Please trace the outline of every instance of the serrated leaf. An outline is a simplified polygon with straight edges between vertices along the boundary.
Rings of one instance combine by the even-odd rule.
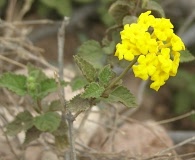
[[[121,25],[123,21],[123,19],[126,15],[130,15],[128,14],[132,12],[135,7],[136,2],[134,1],[136,0],[119,0],[115,2],[110,6],[109,11],[109,12],[114,18],[119,25]]]
[[[11,136],[13,136],[21,132],[21,131],[25,131],[32,127],[33,125],[33,116],[29,113],[31,112],[25,111],[20,113],[19,113],[13,121],[6,126],[6,133]]]
[[[119,86],[113,90],[110,94],[108,98],[108,101],[113,102],[119,102],[123,104],[128,107],[135,107],[136,105],[135,98],[131,92],[126,88],[122,86]]]
[[[165,17],[165,14],[163,9],[161,5],[154,1],[150,0],[148,2],[148,0],[145,2],[144,0],[142,3],[142,8],[146,10],[151,10],[153,13],[153,15],[157,14],[158,17]]]
[[[75,91],[81,89],[85,86],[86,86],[88,82],[87,81],[85,78],[80,76],[81,77],[76,77],[72,80],[70,85],[71,85],[72,90]]]
[[[39,116],[35,117],[34,122],[35,127],[41,131],[46,132],[52,132],[56,130],[59,126],[60,124],[61,118],[59,114],[54,112],[48,112],[44,114]]]
[[[67,101],[67,108],[69,111],[74,112],[84,111],[90,107],[90,104],[88,100],[86,99],[81,98],[80,95],[75,96],[72,100],[71,99],[68,103]]]
[[[108,65],[104,67],[100,72],[98,78],[101,85],[106,86],[107,86],[111,79],[114,78],[115,74],[111,69],[110,65]]]
[[[189,62],[195,60],[195,57],[191,54],[189,50],[185,49],[187,50],[180,51],[180,63]]]
[[[98,42],[94,40],[90,40],[85,42],[79,47],[78,52],[78,54],[76,55],[78,55],[91,64],[96,68],[101,68],[103,65],[105,61],[105,55],[104,55],[101,47],[99,43],[100,42]]]
[[[96,70],[93,65],[88,62],[79,56],[77,55],[73,57],[75,58],[74,59],[76,63],[82,72],[86,79],[90,82],[95,81],[97,76],[97,74]]]
[[[26,84],[26,80],[27,78],[25,76],[21,75],[19,75],[11,73],[3,73],[5,74],[1,75],[0,80],[0,87],[3,87],[8,89],[20,96],[24,96],[27,92]]]
[[[95,82],[90,83],[88,86],[87,86],[85,90],[82,94],[81,97],[84,98],[99,98],[102,94],[104,92],[105,88],[101,86],[97,83]]]
[[[26,133],[25,134],[25,139],[23,145],[27,145],[31,142],[39,138],[39,137],[42,132],[35,127],[31,127],[33,128],[28,129]]]

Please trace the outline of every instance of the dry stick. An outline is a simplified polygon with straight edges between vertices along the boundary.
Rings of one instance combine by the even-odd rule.
[[[58,55],[59,71],[60,79],[62,80],[64,79],[64,75],[63,71],[64,67],[64,48],[65,38],[64,40],[65,34],[65,28],[68,23],[69,23],[69,19],[66,17],[65,17],[59,30],[58,35]],[[64,111],[63,113],[63,115],[64,117],[66,113],[66,118],[68,123],[69,138],[70,148],[70,159],[72,160],[76,160],[76,152],[74,139],[73,124],[74,118],[71,112],[65,113]],[[64,90],[61,91],[63,96],[64,98]],[[68,158],[66,153],[65,155],[65,159]]]
[[[26,69],[26,66],[21,63],[18,62],[4,56],[3,57],[0,53],[0,59],[6,61],[10,63],[18,66],[22,68]]]
[[[56,67],[55,67],[50,64],[41,56],[38,57],[33,54],[29,51],[22,47],[14,43],[6,42],[1,41],[2,44],[7,48],[11,50],[13,50],[17,52],[19,54],[23,54],[20,56],[26,56],[26,58],[29,58],[33,60],[37,61],[50,68],[56,70]]]
[[[18,20],[22,20],[22,19],[26,13],[30,10],[33,2],[33,0],[25,0],[24,5],[23,4],[22,8],[18,14],[16,18]]]
[[[161,151],[159,154],[160,155],[165,153],[169,151],[171,151],[184,145],[191,142],[195,141],[195,136],[194,136],[190,138],[185,140],[180,143],[178,143],[178,144],[173,146]]]
[[[12,145],[9,140],[8,136],[7,135],[3,129],[3,126],[0,125],[0,127],[2,131],[3,132],[6,139],[8,145],[10,149],[10,150],[14,156],[17,160],[21,160],[20,159],[16,153],[15,152]]]
[[[195,110],[193,110],[189,112],[180,116],[179,116],[172,118],[160,121],[155,124],[157,125],[162,125],[163,124],[172,122],[185,118],[195,114]]]
[[[17,0],[10,0],[8,4],[8,8],[6,10],[6,21],[10,22],[11,20],[12,22],[14,11],[15,11],[15,7],[17,2]]]

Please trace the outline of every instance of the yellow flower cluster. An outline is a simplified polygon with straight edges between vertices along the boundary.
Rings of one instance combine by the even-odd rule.
[[[115,56],[118,56],[119,60],[123,59],[131,61],[136,57],[134,56],[139,56],[138,61],[137,59],[137,64],[133,65],[133,71],[136,77],[146,80],[150,78],[153,81],[149,87],[157,91],[158,91],[161,86],[164,85],[166,80],[171,76],[175,76],[178,68],[180,59],[180,55],[179,51],[186,49],[182,41],[178,36],[174,34],[173,30],[173,26],[169,19],[161,18],[156,18],[151,14],[151,10],[141,14],[138,19],[137,23],[127,24],[124,26],[124,30],[121,31],[121,38],[122,42],[117,44],[116,49]]]

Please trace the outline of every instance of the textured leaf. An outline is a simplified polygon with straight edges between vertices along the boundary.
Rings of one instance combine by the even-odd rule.
[[[189,62],[195,60],[195,57],[188,51],[190,50],[185,49],[187,50],[181,51],[180,52],[180,63],[187,62]]]
[[[71,84],[70,84],[73,91],[75,91],[81,89],[88,83],[86,79],[83,77],[78,77],[74,78],[71,82]]]
[[[78,54],[76,55],[78,55],[91,64],[96,68],[101,68],[103,65],[105,61],[105,55],[104,55],[101,47],[99,43],[100,42],[98,42],[94,40],[90,40],[85,42],[79,47],[78,52]]]
[[[26,77],[22,75],[18,75],[11,73],[3,73],[5,74],[1,75],[0,80],[0,87],[3,87],[8,89],[12,91],[13,92],[14,92],[18,95],[23,96],[27,93],[26,82]]]
[[[111,79],[114,78],[115,74],[111,69],[110,65],[108,65],[104,67],[100,72],[98,77],[100,84],[104,85],[102,86],[107,86]]]
[[[67,101],[67,107],[69,111],[74,112],[84,111],[90,107],[90,104],[88,100],[86,99],[81,98],[80,95],[75,96],[72,100],[71,99],[68,103]]]
[[[28,129],[26,133],[25,134],[25,139],[23,145],[27,145],[31,142],[39,138],[39,137],[42,132],[35,127],[31,127],[33,128]]]
[[[119,102],[123,104],[128,107],[134,107],[136,106],[135,99],[135,98],[131,92],[126,88],[122,86],[119,86],[111,92],[108,98],[108,101],[113,102]]]
[[[82,93],[81,97],[84,98],[99,98],[104,91],[105,88],[99,85],[98,83],[93,82],[89,84],[85,90],[84,93]]]
[[[13,121],[6,126],[6,133],[11,136],[15,135],[22,131],[26,131],[27,130],[33,126],[33,118],[31,114],[29,113],[31,112],[25,111],[20,113],[19,113]]]
[[[35,117],[34,122],[35,127],[41,131],[46,132],[52,132],[56,130],[59,126],[60,124],[61,118],[59,114],[54,112],[48,112],[44,114],[39,116]]]
[[[109,11],[109,12],[114,18],[119,25],[121,25],[123,21],[123,19],[126,15],[130,15],[128,14],[132,12],[135,7],[135,2],[136,4],[135,0],[119,0],[115,2],[110,6]]]
[[[147,10],[151,10],[153,13],[154,16],[155,14],[159,17],[165,17],[165,14],[163,9],[161,5],[154,1],[151,0],[147,1],[149,0],[145,0],[144,2],[143,0],[142,7]]]
[[[73,57],[75,58],[74,59],[76,63],[82,72],[86,79],[90,82],[95,81],[97,76],[97,74],[96,69],[93,67],[94,66],[79,56],[77,55]]]

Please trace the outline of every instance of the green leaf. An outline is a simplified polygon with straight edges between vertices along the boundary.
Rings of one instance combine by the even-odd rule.
[[[22,75],[19,75],[11,73],[3,73],[5,74],[1,75],[0,80],[0,87],[3,87],[8,89],[20,96],[24,96],[27,92],[26,83],[26,77]]]
[[[131,92],[126,88],[122,86],[119,86],[113,90],[110,94],[107,100],[110,102],[119,102],[123,104],[128,107],[135,107],[136,105],[135,98]]]
[[[33,116],[29,113],[31,112],[25,111],[20,113],[19,113],[13,121],[6,126],[6,133],[11,136],[13,136],[17,134],[22,131],[26,131],[27,130],[33,126]]]
[[[35,127],[41,131],[46,132],[52,132],[56,130],[59,126],[60,124],[61,118],[59,114],[54,112],[48,112],[44,114],[39,116],[35,117],[34,122]]]
[[[106,86],[107,86],[111,79],[114,78],[115,74],[111,69],[111,66],[109,65],[105,66],[100,72],[98,78],[101,85]]]
[[[101,68],[105,62],[105,55],[104,55],[101,47],[99,43],[100,42],[98,42],[94,40],[90,40],[85,42],[79,47],[78,52],[78,54],[76,55],[78,55],[91,64],[96,68]]]
[[[95,82],[93,82],[89,84],[86,88],[84,92],[85,93],[82,93],[81,97],[84,98],[99,98],[102,94],[104,92],[105,88],[101,86],[97,83]]]
[[[50,104],[43,107],[43,111],[45,112],[49,112],[62,111],[61,102],[59,99],[57,100],[55,100],[50,103]]]
[[[176,114],[182,114],[188,112],[186,111],[190,111],[190,110],[193,100],[188,92],[184,91],[181,91],[177,93],[174,98],[175,102],[175,105],[174,110]]]
[[[74,59],[76,63],[82,72],[86,79],[90,82],[95,81],[97,76],[97,74],[96,69],[93,67],[94,66],[79,56],[77,55],[73,57],[75,58]]]
[[[4,6],[6,3],[5,4],[6,0],[0,0],[0,8]]]
[[[76,77],[72,80],[70,85],[71,85],[72,90],[75,91],[81,89],[85,86],[86,86],[88,82],[87,81],[85,78],[80,76],[81,77]]]
[[[29,79],[27,80],[31,79],[29,80],[33,79],[34,81],[39,83],[40,82],[48,78],[47,77],[45,74],[40,68],[36,67],[29,63],[27,66],[28,70],[28,77]]]
[[[58,1],[54,0],[41,0],[41,2],[50,7],[57,10],[58,13],[64,16],[69,16],[71,14],[72,10],[71,1],[69,0],[56,0]]]
[[[52,133],[53,136],[54,134],[55,140],[55,146],[59,149],[64,149],[69,146],[68,138],[67,134],[68,128],[66,121],[61,121],[61,122],[57,130]]]
[[[109,13],[113,16],[116,22],[120,25],[123,23],[123,19],[126,15],[130,15],[130,13],[134,10],[136,2],[135,0],[118,0],[112,4],[109,9]]]
[[[31,142],[39,138],[39,137],[42,132],[35,127],[31,127],[33,128],[28,129],[26,133],[25,134],[25,139],[23,145],[27,145]]]
[[[23,132],[23,127],[20,120],[15,119],[15,120],[10,123],[9,122],[6,126],[6,134],[8,134],[10,136],[14,136],[21,132],[22,130]]]
[[[68,103],[67,101],[67,107],[69,111],[74,112],[84,111],[90,107],[90,105],[89,100],[81,98],[80,95],[75,96],[72,100],[71,99]]]
[[[161,5],[154,1],[150,0],[143,0],[142,3],[142,8],[146,10],[151,10],[153,15],[157,15],[159,17],[165,17],[165,14],[163,9]]]
[[[92,2],[94,0],[74,0],[75,2],[86,3]]]
[[[137,17],[133,16],[128,16],[130,15],[126,16],[123,18],[123,25],[135,23],[137,21]]]
[[[180,63],[187,62],[189,62],[195,60],[195,57],[191,54],[189,50],[185,49],[187,50],[180,51]]]
[[[58,86],[55,80],[56,79],[48,79],[50,78],[46,79],[45,80],[40,82],[40,89],[38,97],[41,98],[42,98],[48,95],[49,93],[54,92],[58,89]],[[63,87],[67,85],[68,83],[64,81],[61,82],[61,87]]]
[[[112,41],[110,42],[105,46],[102,48],[105,54],[110,55],[114,53],[116,46],[115,41]]]
[[[67,135],[59,135],[55,136],[55,146],[59,149],[63,150],[69,146],[68,137]]]

